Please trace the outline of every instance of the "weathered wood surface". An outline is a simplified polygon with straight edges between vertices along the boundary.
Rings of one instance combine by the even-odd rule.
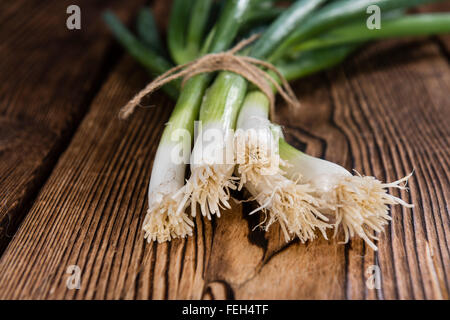
[[[0,173],[0,253],[4,249],[14,233],[21,219],[28,210],[37,192],[48,176],[57,159],[68,143],[108,71],[107,67],[115,58],[110,53],[112,42],[100,18],[101,12],[106,8],[111,7],[124,19],[135,13],[140,1],[39,1],[19,0],[17,1],[2,1],[0,5],[0,58]],[[81,6],[82,30],[68,30],[66,26],[67,13],[66,8],[72,3]]]
[[[197,217],[194,237],[163,244],[146,244],[142,236],[141,227],[146,207],[146,188],[157,143],[173,104],[161,92],[151,97],[155,108],[141,109],[127,122],[117,120],[117,111],[147,80],[145,73],[128,57],[123,58],[100,89],[82,122],[0,260],[0,298],[65,299],[167,299],[221,299],[225,298],[252,299],[448,299],[450,270],[449,259],[449,165],[450,75],[448,62],[436,40],[392,41],[372,45],[335,70],[293,84],[303,103],[303,109],[293,112],[280,104],[278,122],[285,126],[288,140],[313,155],[320,156],[384,180],[393,180],[415,170],[408,192],[400,195],[417,206],[412,210],[393,207],[393,222],[381,236],[378,252],[374,252],[358,239],[346,245],[321,240],[303,245],[296,241],[286,244],[280,231],[275,226],[267,233],[252,229],[260,222],[257,216],[248,217],[252,204],[237,204],[220,218],[209,221]],[[381,290],[371,290],[366,286],[367,270],[372,264],[380,267],[382,279]],[[70,264],[81,268],[81,290],[69,290],[66,285]]]

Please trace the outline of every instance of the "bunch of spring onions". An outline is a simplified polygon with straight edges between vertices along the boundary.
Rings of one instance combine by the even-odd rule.
[[[191,235],[194,225],[192,218],[199,212],[209,219],[230,207],[231,191],[246,188],[258,207],[253,213],[262,212],[265,230],[274,223],[279,224],[287,241],[297,236],[302,242],[315,239],[319,233],[328,238],[327,229],[334,229],[334,236],[343,230],[345,243],[354,236],[359,236],[376,251],[376,232],[381,232],[390,219],[389,205],[399,204],[408,207],[412,206],[387,192],[392,188],[404,189],[410,175],[392,183],[383,183],[373,177],[354,175],[339,165],[306,155],[286,142],[279,126],[270,121],[270,98],[240,75],[227,70],[193,76],[182,85],[178,79],[164,86],[163,90],[177,102],[163,133],[154,161],[149,187],[149,204],[143,227],[147,240],[162,242]],[[136,26],[137,36],[128,31],[110,11],[105,14],[105,20],[119,41],[134,58],[153,75],[158,75],[177,65],[185,64],[206,54],[225,51],[241,40],[255,33],[260,34],[258,39],[240,51],[238,55],[244,55],[272,63],[286,80],[294,80],[339,64],[354,51],[371,40],[406,36],[428,35],[450,32],[450,13],[406,15],[406,9],[435,0],[304,0],[292,1],[289,6],[280,6],[273,0],[228,0],[224,1],[202,0],[174,0],[167,35],[167,49],[157,32],[151,11],[146,7],[139,13]],[[381,11],[381,29],[369,29],[366,25],[368,6],[377,5]],[[281,81],[277,74],[267,71],[277,81]],[[189,163],[190,172],[186,172]]]

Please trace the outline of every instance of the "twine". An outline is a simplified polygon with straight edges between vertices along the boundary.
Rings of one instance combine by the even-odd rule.
[[[299,106],[299,102],[285,77],[279,72],[275,66],[270,63],[250,57],[236,55],[236,53],[254,41],[260,35],[255,35],[247,39],[244,39],[231,49],[225,52],[208,54],[188,63],[174,67],[156,78],[137,94],[120,110],[119,117],[124,120],[131,115],[144,97],[158,89],[164,85],[178,78],[183,78],[182,85],[191,78],[199,74],[223,70],[230,71],[240,75],[260,89],[267,97],[270,103],[270,115],[273,120],[275,105],[275,95],[271,85],[273,85],[287,103],[291,106]],[[263,67],[275,73],[281,82],[281,85],[266,72],[259,67]]]

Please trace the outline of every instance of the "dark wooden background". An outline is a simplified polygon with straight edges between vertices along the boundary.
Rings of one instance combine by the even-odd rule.
[[[237,205],[212,222],[197,218],[194,237],[163,244],[146,244],[140,228],[145,214],[147,185],[158,140],[174,104],[162,92],[152,96],[154,108],[139,111],[128,121],[118,121],[118,109],[150,80],[149,76],[115,44],[99,17],[104,8],[111,8],[129,24],[144,1],[67,1],[7,0],[0,3],[0,297],[8,299],[187,299],[448,299],[450,271],[449,176],[450,107],[449,36],[422,39],[392,40],[370,45],[336,69],[293,83],[304,108],[293,113],[280,103],[277,121],[285,126],[289,141],[311,154],[322,157],[389,182],[414,170],[409,193],[401,192],[402,198],[415,204],[413,211],[395,206],[392,211],[393,221],[381,236],[378,253],[373,251],[358,239],[346,245],[321,240],[303,245],[296,241],[285,243],[280,230],[274,227],[267,233],[251,230],[259,223],[258,216],[247,216],[252,204]],[[82,11],[82,30],[70,32],[65,26],[68,4],[78,4]],[[66,285],[70,264],[81,268],[81,290],[69,290]],[[366,287],[368,267],[378,265],[381,271],[381,290]],[[161,27],[165,25],[169,8],[167,0],[153,1]],[[450,10],[449,2],[426,7],[420,11]]]

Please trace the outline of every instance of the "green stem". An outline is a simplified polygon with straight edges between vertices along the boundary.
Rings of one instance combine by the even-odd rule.
[[[193,135],[193,130],[194,120],[198,118],[198,114],[205,90],[211,79],[211,75],[207,74],[202,74],[191,78],[186,83],[181,92],[180,97],[177,102],[174,110],[169,120],[169,124],[165,129],[163,135],[163,139],[170,138],[171,131],[179,128],[186,129]],[[214,30],[208,52],[218,52],[226,50],[230,45],[234,39],[238,31],[250,2],[249,0],[232,0],[227,2],[221,13],[219,20],[214,28]]]
[[[186,82],[181,92],[167,125],[164,130],[160,144],[162,144],[166,141],[170,141],[171,137],[173,131],[179,129],[185,129],[192,135],[194,131],[194,122],[198,117],[199,109],[203,96],[208,84],[208,79],[205,75],[201,75],[192,78]]]
[[[340,0],[338,1],[333,1],[322,8],[317,12],[312,15],[280,44],[275,52],[270,56],[269,61],[276,61],[284,55],[288,51],[291,46],[302,42],[328,30],[333,27],[341,25],[359,18],[368,17],[367,12],[367,8],[371,5],[377,5],[382,11],[389,11],[404,8],[408,8],[422,4],[441,1],[443,0]]]
[[[450,14],[419,14],[388,20],[382,22],[381,29],[368,29],[365,23],[352,24],[329,32],[323,36],[315,38],[292,47],[293,51],[302,51],[327,47],[344,44],[387,38],[413,36],[425,36],[433,34],[440,34],[450,32]]]
[[[209,52],[211,53],[215,53],[223,51],[227,49],[235,38],[237,33],[245,19],[245,16],[247,13],[251,3],[251,0],[228,0],[226,3],[220,18],[219,19],[214,35],[214,39],[212,40]]]
[[[187,36],[186,50],[190,51],[192,55],[198,56],[201,46],[204,34],[205,28],[207,24],[212,5],[212,0],[196,0],[193,6]]]
[[[145,46],[146,45],[151,49],[157,52],[162,55],[166,54],[165,53],[164,47],[161,41],[153,14],[151,8],[147,7],[143,7],[139,12],[137,18],[136,25],[136,29],[138,36]]]
[[[242,27],[241,34],[246,32],[251,29],[256,25],[264,23],[269,23],[286,11],[286,8],[282,7],[272,6],[274,5],[265,6],[261,5],[251,10],[246,17],[245,22]],[[264,4],[270,4],[269,2]]]
[[[153,76],[163,73],[173,67],[172,64],[144,45],[129,31],[111,11],[107,11],[102,15],[105,21],[116,38],[127,51],[132,56]],[[164,86],[163,89],[167,94],[173,98],[178,97],[178,88],[179,82],[174,82]]]
[[[351,53],[361,46],[361,44],[350,44],[348,45],[343,45],[331,48],[326,48],[302,52],[293,60],[280,62],[274,65],[288,81],[299,79],[309,75],[332,67],[342,62]],[[274,79],[279,80],[274,73],[270,73]],[[234,79],[240,79],[238,75],[232,74],[237,77]],[[251,90],[255,90],[256,88],[251,87]],[[275,87],[273,87],[274,91]]]
[[[256,41],[252,48],[250,55],[260,59],[267,57],[290,33],[298,27],[307,16],[325,2],[324,0],[299,0],[293,4],[270,25],[269,29],[265,31],[261,38]]]
[[[186,42],[186,26],[188,25],[191,6],[191,1],[181,0],[174,0],[172,7],[169,23],[168,32],[168,44],[169,50],[173,60],[178,64],[183,64],[188,62],[196,58],[196,56],[189,52],[185,50]]]
[[[282,137],[280,137],[279,142],[279,151],[280,157],[284,160],[291,161],[295,159],[304,155],[304,153],[287,143],[285,139]]]
[[[247,81],[241,77],[236,78],[234,73],[230,72],[221,72],[217,77],[214,82],[208,90],[202,103],[199,119],[205,124],[209,123],[220,124],[221,129],[234,129],[238,112],[245,96],[247,85]]]
[[[283,40],[292,30],[302,22],[309,13],[313,11],[325,1],[323,0],[298,0],[281,15],[276,20],[262,36],[262,37],[258,39],[252,47],[249,55],[257,58],[262,59],[269,54],[275,49],[279,42]],[[236,87],[236,92],[232,95],[227,95],[226,90],[221,94],[216,94],[216,98],[223,98],[225,101],[218,101],[214,103],[205,104],[203,113],[211,113],[215,111],[211,110],[219,103],[223,103],[227,104],[228,100],[232,101],[237,96],[244,96],[247,89],[247,81],[241,76],[235,73],[221,72],[217,81],[226,75],[228,81],[243,84]]]
[[[329,47],[320,49],[303,52],[293,61],[283,62],[276,64],[277,68],[285,78],[289,81],[301,78],[306,76],[332,67],[344,61],[347,56],[361,45],[359,42],[355,44],[343,45],[330,48]]]

